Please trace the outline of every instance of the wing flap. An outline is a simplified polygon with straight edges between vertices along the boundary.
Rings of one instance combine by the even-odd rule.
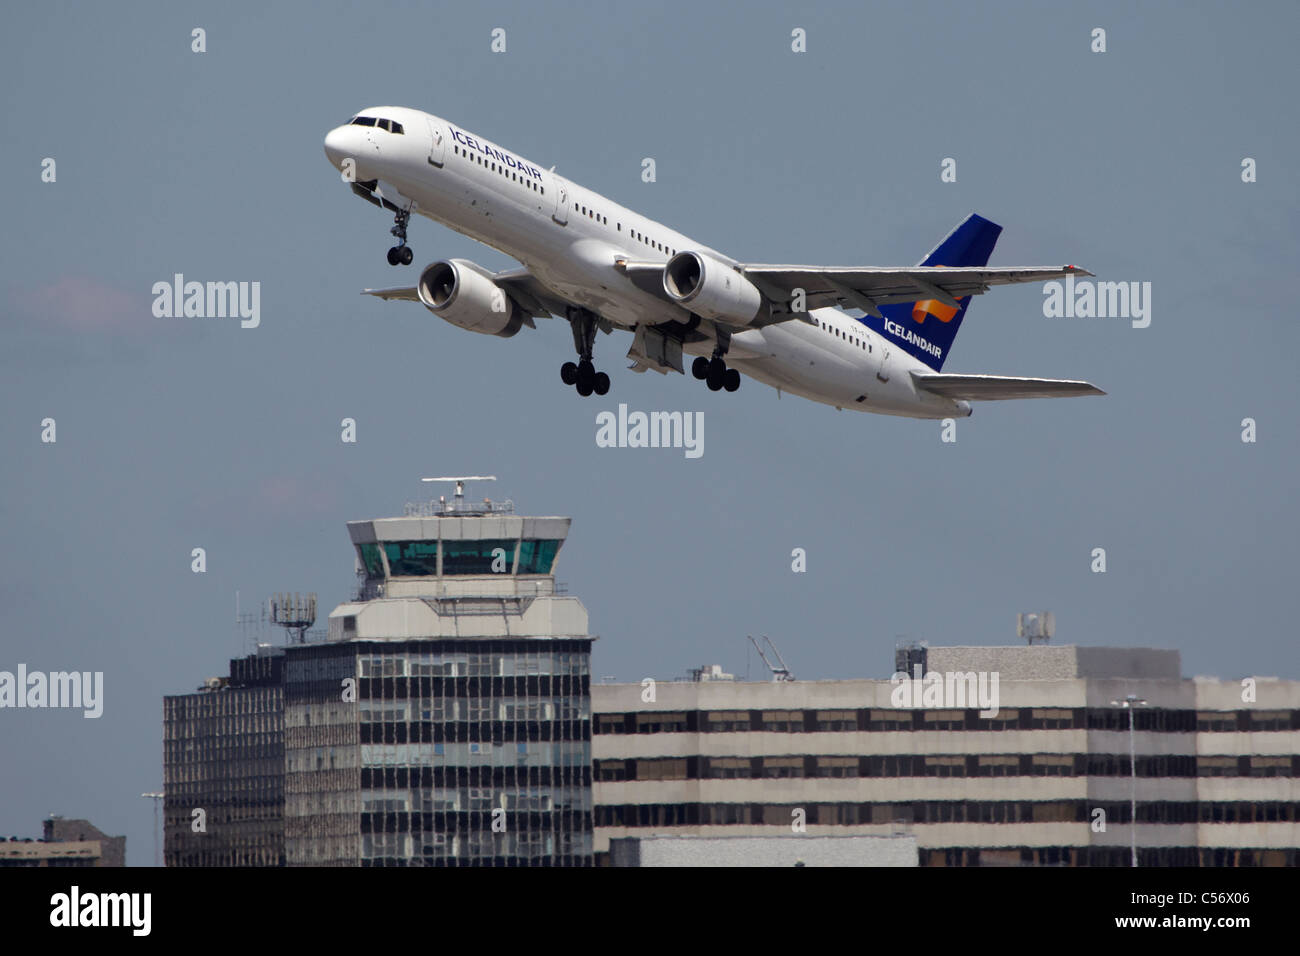
[[[1007,400],[1037,398],[1074,397],[1107,394],[1094,385],[1083,381],[985,375],[926,374],[912,372],[912,378],[918,388],[946,398],[976,401]]]

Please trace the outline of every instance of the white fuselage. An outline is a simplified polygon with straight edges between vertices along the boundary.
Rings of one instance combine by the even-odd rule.
[[[596,313],[616,327],[689,321],[688,313],[659,294],[641,289],[615,267],[616,260],[665,263],[674,253],[690,250],[706,252],[731,265],[736,261],[434,115],[402,107],[377,107],[363,113],[401,122],[401,135],[375,126],[344,125],[326,135],[326,152],[332,163],[357,182],[377,179],[383,197],[519,260],[555,296]],[[733,333],[726,361],[743,373],[774,388],[837,407],[918,418],[962,417],[970,414],[970,405],[917,390],[909,373],[930,371],[847,313],[833,308],[810,309],[807,321],[791,320]],[[712,343],[685,343],[687,354],[711,354]]]

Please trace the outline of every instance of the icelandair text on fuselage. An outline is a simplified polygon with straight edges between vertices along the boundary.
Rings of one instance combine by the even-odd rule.
[[[596,445],[602,448],[685,448],[685,458],[700,458],[703,453],[703,412],[628,412],[626,403],[620,403],[617,415],[611,411],[603,411],[596,414]]]
[[[914,345],[938,359],[942,359],[943,353],[941,348],[911,331],[906,329],[887,318],[884,323],[885,330],[898,339]]]
[[[103,672],[28,672],[26,664],[19,663],[16,672],[0,671],[0,708],[81,708],[84,718],[100,718],[103,710]]]
[[[501,150],[481,144],[472,136],[461,131],[453,126],[451,130],[452,136],[458,143],[467,148],[473,149],[530,177],[539,181],[542,179],[541,171]]]

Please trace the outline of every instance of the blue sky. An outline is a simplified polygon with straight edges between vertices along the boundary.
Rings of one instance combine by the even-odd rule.
[[[748,633],[772,635],[797,677],[887,676],[900,635],[941,643],[1013,643],[1016,611],[1053,610],[1060,642],[1179,648],[1187,674],[1298,676],[1291,592],[1296,545],[1297,325],[1291,316],[1298,243],[1295,4],[1097,4],[1070,10],[1040,4],[462,4],[285,4],[25,5],[10,11],[0,43],[0,96],[8,135],[0,159],[0,404],[0,668],[104,670],[106,710],[98,721],[70,712],[0,711],[0,834],[35,835],[48,812],[83,817],[127,837],[132,864],[150,861],[152,808],[137,795],[161,784],[161,696],[189,691],[244,649],[233,623],[236,589],[247,606],[278,590],[318,591],[323,609],[351,596],[353,562],[344,521],[399,513],[429,473],[496,473],[492,497],[512,497],[521,512],[574,517],[558,575],[589,608],[598,675],[669,678],[706,662],[745,673]],[[1099,399],[983,404],[945,445],[938,424],[839,412],[747,382],[738,394],[710,393],[692,379],[626,372],[627,335],[600,336],[597,355],[614,380],[608,398],[581,400],[558,379],[572,341],[558,319],[505,341],[460,331],[414,305],[363,299],[358,291],[399,281],[384,259],[390,220],[350,195],[321,152],[324,133],[361,108],[385,103],[427,109],[745,262],[911,265],[971,211],[1004,225],[991,265],[1081,264],[1103,279],[1152,282],[1152,324],[1044,318],[1040,286],[999,289],[973,302],[945,370],[1088,379],[1110,393]],[[622,402],[641,410],[704,411],[706,452],[597,448],[595,414]],[[261,281],[261,323],[152,317],[150,288],[178,272],[197,280]],[[410,230],[417,265],[456,255],[504,269],[508,258],[421,218]],[[208,572],[190,573],[191,548],[206,548]],[[357,444],[339,441],[342,418],[357,419]],[[1107,29],[1107,53],[1089,52],[1092,28]],[[942,158],[958,160],[957,183],[940,183]],[[791,573],[792,548],[807,549],[808,573]],[[792,28],[806,29],[808,53],[790,52]],[[1257,419],[1258,442],[1241,443],[1242,418]],[[1106,548],[1108,572],[1090,572],[1092,548]],[[57,443],[40,443],[43,418],[57,420]],[[1257,160],[1258,182],[1241,182],[1242,158]],[[192,28],[206,29],[207,53],[191,53]],[[41,182],[42,158],[57,160],[57,182]],[[489,51],[494,27],[506,29],[506,53]],[[656,159],[657,182],[640,180],[645,156]]]

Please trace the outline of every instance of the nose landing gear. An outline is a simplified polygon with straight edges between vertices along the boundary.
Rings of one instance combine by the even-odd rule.
[[[404,265],[410,265],[413,260],[413,253],[410,247],[406,245],[407,233],[407,226],[410,216],[410,210],[397,209],[395,213],[395,224],[389,232],[398,239],[398,244],[390,248],[387,253],[387,261],[391,266]]]

